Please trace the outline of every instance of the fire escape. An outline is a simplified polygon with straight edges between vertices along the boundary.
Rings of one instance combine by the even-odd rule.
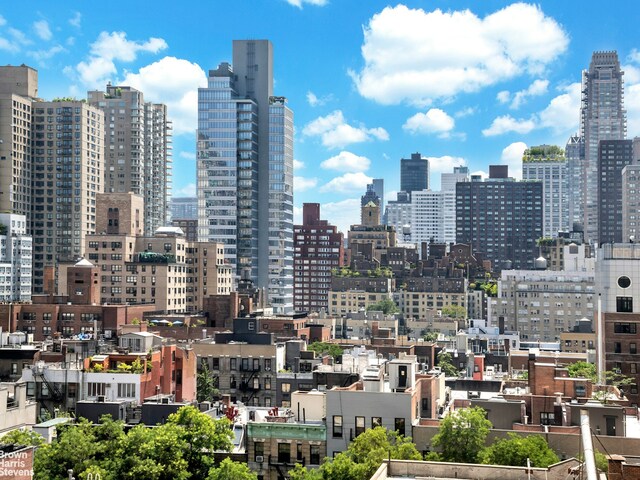
[[[51,382],[46,378],[44,366],[36,365],[33,369],[33,373],[36,386],[36,401],[42,406],[53,416],[55,416],[55,407],[63,402],[64,398],[64,393],[55,385],[57,384]],[[47,393],[46,395],[42,393],[42,384],[46,385]]]
[[[257,388],[254,384],[254,379],[258,377],[260,370],[259,365],[250,365],[249,362],[243,363],[240,368],[241,372],[249,373],[249,376],[247,378],[243,373],[240,384],[239,390],[249,395],[249,396],[245,404],[250,405],[252,400],[260,390],[260,385],[258,381]]]

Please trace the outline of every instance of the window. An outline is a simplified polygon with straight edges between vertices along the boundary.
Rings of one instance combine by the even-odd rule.
[[[394,421],[394,425],[395,431],[399,433],[401,435],[405,435],[405,418],[398,418],[396,417]]]
[[[355,434],[356,438],[358,436],[365,431],[365,417],[363,416],[356,416],[355,419]]]
[[[230,370],[234,371],[237,370],[237,358],[231,358],[230,361]]]
[[[291,445],[288,443],[278,443],[278,462],[281,463],[290,463],[291,457]]]
[[[296,460],[298,461],[302,461],[303,459],[303,447],[302,443],[297,443],[296,452]]]
[[[333,416],[333,437],[335,438],[339,438],[343,437],[343,417],[341,416],[337,415]]]
[[[320,447],[317,445],[310,445],[310,461],[309,463],[313,465],[319,465],[320,463]]]
[[[621,347],[621,342],[614,342],[614,353],[621,353],[622,348]]]
[[[264,389],[267,390],[271,390],[271,378],[268,376],[264,378]]]
[[[287,382],[283,383],[282,384],[282,393],[285,394],[289,394],[291,389],[291,384]]]
[[[263,460],[264,458],[264,442],[254,442],[254,452],[255,456],[254,457],[254,461],[258,461],[257,457],[262,457]]]
[[[619,334],[636,334],[637,332],[637,324],[635,323],[615,323],[614,326],[614,333]]]
[[[634,343],[630,343],[629,348],[629,353],[632,354],[637,354],[637,345],[634,341]]]
[[[118,397],[121,398],[135,398],[136,396],[136,385],[133,383],[129,384],[118,384]]]
[[[616,312],[621,313],[633,313],[633,301],[632,297],[624,297],[618,296],[620,297],[616,297]]]
[[[371,422],[371,426],[372,428],[381,427],[382,425],[382,417],[372,417]]]
[[[105,384],[101,383],[89,382],[88,385],[88,390],[87,395],[90,397],[100,396],[105,395]]]
[[[555,425],[555,416],[554,412],[541,412],[540,415],[540,424],[543,425]]]
[[[269,358],[265,359],[264,360],[264,366],[266,371],[270,371],[271,369],[271,359]]]
[[[219,359],[220,358],[216,357],[212,359],[212,369],[215,370],[219,370],[220,368],[219,363]]]
[[[637,374],[637,364],[635,363],[631,363],[629,364],[630,368],[630,373],[633,374]]]
[[[18,364],[16,363],[11,363],[11,375],[17,375],[18,373]]]

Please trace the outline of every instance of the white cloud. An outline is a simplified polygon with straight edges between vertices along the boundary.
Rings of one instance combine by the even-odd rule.
[[[173,125],[175,134],[194,133],[197,126],[197,88],[207,86],[207,78],[203,69],[195,63],[173,57],[165,57],[160,60],[141,68],[138,73],[128,73],[121,83],[138,89],[144,92],[145,100],[163,103],[168,106],[168,113]]]
[[[52,37],[52,33],[49,26],[48,22],[45,20],[40,20],[33,23],[33,27],[36,34],[39,38],[45,41],[49,41]]]
[[[537,79],[527,88],[516,92],[512,95],[509,91],[505,90],[498,93],[496,97],[499,103],[504,104],[511,102],[510,107],[512,109],[518,109],[530,97],[542,95],[547,92],[549,84],[548,80]]]
[[[312,92],[308,90],[306,97],[308,102],[310,106],[314,107],[318,105],[320,101],[319,100],[317,96]]]
[[[371,162],[367,157],[359,156],[347,151],[342,151],[337,155],[332,157],[322,162],[320,166],[324,169],[334,170],[344,172],[363,172],[369,169]]]
[[[130,62],[135,60],[138,52],[143,52],[156,53],[167,48],[168,46],[164,39],[152,37],[145,42],[139,42],[128,40],[125,32],[113,32],[109,33],[104,31],[99,34],[97,39],[91,46],[91,54],[99,57],[126,62]]]
[[[2,26],[6,25],[7,22],[5,18],[1,15],[0,16],[0,26]]]
[[[185,151],[181,151],[179,154],[180,157],[189,160],[194,160],[196,159],[196,155],[195,152]]]
[[[626,85],[625,90],[625,106],[627,110],[627,129],[628,133],[627,137],[631,138],[635,136],[640,136],[640,83],[632,85]]]
[[[372,183],[372,178],[361,172],[354,173],[346,173],[339,177],[334,178],[319,189],[323,193],[328,192],[347,194],[346,193],[364,193],[366,189],[366,185]]]
[[[470,176],[480,176],[483,180],[488,178],[489,176],[487,172],[480,170],[479,170],[471,173],[470,172]]]
[[[195,183],[189,183],[183,187],[172,191],[172,197],[195,197],[197,194],[196,186]]]
[[[323,6],[327,4],[329,0],[284,0],[288,3],[293,6],[300,8],[302,8],[304,3],[305,4],[317,6]]]
[[[567,49],[569,38],[562,28],[553,18],[546,16],[538,6],[521,3],[514,3],[481,19],[469,10],[444,12],[438,9],[430,12],[401,5],[386,8],[372,17],[364,29],[364,42],[361,49],[365,65],[359,73],[351,70],[350,74],[360,94],[381,104],[396,104],[404,102],[428,106],[434,99],[451,97],[462,92],[474,92],[486,87],[515,77],[526,72],[538,73]]]
[[[581,84],[578,82],[557,88],[561,93],[552,99],[544,110],[532,115],[528,119],[522,118],[516,119],[509,115],[500,116],[494,119],[490,127],[482,130],[483,136],[494,136],[512,132],[523,134],[528,133],[535,129],[548,128],[559,134],[567,134],[575,131],[578,125],[578,121],[581,96]],[[536,91],[536,88],[547,89],[542,84],[532,90]],[[531,90],[530,86],[527,91]]]
[[[513,99],[511,103],[510,108],[517,109],[530,97],[542,95],[546,93],[548,88],[549,82],[548,80],[537,79],[526,89],[519,91],[514,94]]]
[[[508,103],[510,98],[510,93],[508,90],[499,91],[495,98],[497,99],[499,103],[504,104]]]
[[[294,225],[301,225],[302,223],[303,208],[298,206],[294,205],[293,209]]]
[[[19,50],[19,46],[14,43],[6,39],[7,38],[0,37],[0,50],[3,50],[11,52],[15,52]]]
[[[317,178],[308,178],[300,176],[294,176],[293,180],[294,190],[296,192],[302,192],[316,187],[318,182]]]
[[[436,108],[432,108],[425,113],[417,113],[408,119],[403,126],[404,129],[414,134],[426,134],[437,133],[442,138],[448,137],[451,131],[455,127],[455,123],[454,119],[441,109]]]
[[[104,85],[108,80],[116,75],[117,69],[113,61],[100,57],[96,57],[87,62],[81,61],[76,67],[77,72],[82,83],[87,86],[93,88],[104,88]]]
[[[509,176],[520,180],[522,177],[522,158],[524,151],[528,146],[523,142],[514,142],[503,149],[501,156],[501,163],[509,165]]]
[[[505,116],[500,116],[494,119],[490,127],[481,131],[484,136],[495,136],[511,132],[515,132],[521,134],[526,134],[536,128],[536,122],[532,119],[515,119],[509,115],[503,115]]]
[[[60,45],[56,45],[46,50],[31,51],[27,52],[27,55],[33,58],[42,66],[45,62],[45,61],[51,58],[57,54],[66,51],[66,49]]]
[[[314,93],[312,91],[308,91],[306,95],[307,102],[311,107],[322,106],[324,105],[333,99],[333,94],[326,95],[319,97]]]
[[[467,162],[464,158],[445,155],[440,157],[427,157],[429,161],[429,168],[430,174],[443,173],[448,173],[453,172],[453,167],[466,166]]]
[[[12,37],[17,48],[21,45],[30,45],[34,42],[28,38],[23,32],[15,28],[7,28],[8,33]]]
[[[473,115],[477,112],[477,108],[475,107],[466,107],[456,112],[454,115],[457,118],[464,118]]]
[[[307,136],[319,136],[323,145],[328,148],[341,148],[354,143],[359,143],[375,139],[380,140],[389,140],[389,135],[382,127],[372,128],[367,128],[363,125],[356,127],[352,126],[347,123],[341,110],[337,110],[324,117],[319,117],[306,125],[303,129],[303,134]]]
[[[81,25],[82,15],[80,12],[76,11],[74,14],[68,21],[69,24],[79,29]]]
[[[304,168],[305,165],[304,162],[300,161],[301,160],[294,159],[293,162],[293,166],[294,170],[298,170]]]
[[[351,225],[360,224],[360,198],[349,198],[349,199],[321,204],[321,214],[323,219],[327,219],[329,223],[335,225],[346,235]]]
[[[102,88],[104,83],[117,73],[115,61],[130,62],[135,60],[139,52],[156,53],[167,48],[167,44],[163,39],[151,37],[146,42],[140,42],[128,40],[125,32],[109,32],[102,31],[91,46],[89,59],[81,62],[76,66],[81,82],[86,86],[92,88]]]
[[[563,93],[553,98],[545,109],[538,114],[540,127],[545,127],[553,129],[556,133],[568,133],[576,131],[579,124],[579,112],[581,100],[581,84],[576,82],[560,89]]]

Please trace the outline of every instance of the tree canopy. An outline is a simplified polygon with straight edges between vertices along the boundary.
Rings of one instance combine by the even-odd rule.
[[[343,349],[339,345],[327,342],[320,342],[316,341],[308,345],[307,349],[315,352],[319,355],[327,354],[334,358],[334,359],[342,355]]]
[[[215,467],[210,470],[207,480],[257,480],[257,475],[250,470],[246,464],[235,462],[227,458],[220,463],[219,467]]]
[[[217,387],[217,378],[213,377],[206,363],[204,363],[196,378],[197,386],[196,390],[197,392],[197,398],[198,402],[212,401],[216,397],[219,395],[219,391]]]
[[[467,311],[465,307],[458,305],[454,305],[450,306],[442,307],[441,311],[443,316],[454,318],[460,318],[464,319],[467,315]]]
[[[327,458],[318,470],[307,470],[303,467],[298,465],[290,473],[290,480],[368,480],[375,472],[383,461],[388,458],[410,460],[421,460],[422,456],[416,449],[410,437],[405,437],[394,431],[389,431],[383,427],[377,427],[372,429],[368,429],[353,440],[347,450],[337,455],[333,458]]]
[[[385,299],[373,304],[369,305],[366,310],[369,311],[382,311],[384,315],[399,313],[400,311],[398,307],[394,301],[390,299]]]
[[[216,468],[213,463],[213,450],[231,450],[233,434],[228,419],[215,420],[192,406],[185,406],[170,416],[165,424],[154,427],[139,425],[125,433],[123,422],[112,420],[110,416],[103,417],[100,424],[94,424],[82,418],[77,424],[63,427],[55,441],[49,445],[44,445],[37,450],[34,461],[34,480],[66,479],[68,470],[73,468],[76,478],[85,479],[91,474],[99,473],[102,480],[173,480],[206,479]],[[218,480],[228,478],[223,476],[212,477]]]
[[[496,441],[491,445],[483,450],[480,455],[483,464],[522,466],[527,466],[527,459],[529,459],[533,467],[545,468],[560,461],[558,456],[549,446],[546,440],[540,435],[523,436],[510,432],[507,439],[500,439]]]
[[[438,459],[449,462],[472,463],[478,463],[480,454],[484,447],[486,438],[492,425],[485,415],[485,411],[479,407],[458,409],[449,414],[441,421],[439,432],[432,438],[432,445],[439,448]]]
[[[14,430],[0,437],[0,444],[11,445],[34,446],[39,446],[45,443],[44,438],[40,435],[30,430]]]
[[[453,363],[453,359],[450,353],[441,350],[437,356],[437,360],[436,364],[447,377],[459,377],[459,370]]]
[[[580,361],[572,364],[567,367],[568,373],[570,377],[579,378],[586,378],[590,380],[595,383],[597,380],[597,373],[595,364],[589,363],[584,361]]]

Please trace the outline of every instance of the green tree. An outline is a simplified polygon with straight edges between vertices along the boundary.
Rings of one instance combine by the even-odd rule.
[[[454,318],[460,318],[464,319],[467,315],[467,311],[465,307],[457,305],[450,306],[442,307],[441,311],[443,316]]]
[[[231,439],[233,435],[227,419],[215,420],[191,406],[187,406],[170,415],[166,424],[151,428],[141,425],[137,426],[125,433],[123,422],[114,421],[108,416],[102,418],[100,424],[95,425],[82,418],[76,425],[65,426],[51,445],[44,445],[37,449],[34,462],[34,480],[66,479],[68,470],[73,469],[78,479],[86,479],[89,473],[100,473],[102,480],[173,480],[206,479],[213,464],[211,452],[215,450],[230,450],[232,445]]]
[[[65,427],[60,433],[56,441],[42,446],[37,449],[34,459],[34,480],[49,480],[66,478],[68,469],[72,469],[77,473],[84,472],[94,461],[93,459],[98,451],[98,447],[92,423],[82,418],[76,425]]]
[[[194,406],[185,406],[169,416],[166,425],[175,425],[182,428],[181,438],[188,447],[184,453],[189,466],[189,471],[197,478],[206,478],[213,461],[212,456],[206,453],[218,450],[230,451],[233,446],[232,441],[233,433],[230,427],[230,422],[226,417],[219,420],[214,420],[210,416],[203,414]]]
[[[527,466],[527,459],[529,459],[533,467],[545,468],[560,461],[556,454],[549,446],[546,440],[540,435],[523,436],[510,432],[508,438],[498,440],[490,446],[483,450],[480,456],[482,463],[486,464],[520,466]]]
[[[572,364],[568,366],[567,370],[570,377],[579,378],[586,378],[590,380],[595,383],[597,380],[597,374],[596,367],[594,364],[583,361],[579,361]]]
[[[215,467],[210,470],[207,480],[257,480],[257,475],[250,470],[246,464],[232,461],[228,458],[226,458],[221,462],[219,467]]]
[[[432,445],[439,448],[439,458],[445,462],[478,463],[480,453],[484,447],[486,438],[492,425],[485,415],[485,410],[479,407],[458,409],[449,414],[441,421],[439,431],[432,439]]]
[[[439,335],[438,332],[428,332],[423,335],[423,339],[428,342],[436,342],[438,338]]]
[[[291,480],[368,480],[375,472],[386,458],[410,460],[418,460],[422,458],[409,437],[405,437],[393,431],[389,431],[383,427],[377,427],[372,429],[368,429],[351,442],[347,450],[337,455],[333,458],[327,458],[318,470],[307,470],[302,467],[298,466],[289,472]]]
[[[437,356],[437,360],[436,364],[446,376],[451,377],[459,377],[459,370],[453,363],[453,359],[450,353],[441,350]]]
[[[11,445],[36,446],[44,445],[44,438],[40,435],[30,430],[13,430],[0,438],[0,444]]]
[[[196,380],[197,382],[197,401],[200,402],[211,401],[220,394],[216,386],[216,380],[212,375],[206,363],[203,363],[200,372],[198,372]]]
[[[343,352],[343,350],[339,345],[327,342],[320,342],[316,341],[308,345],[307,349],[315,352],[319,355],[323,355],[325,354],[329,355],[335,359],[341,356]]]
[[[365,465],[366,469],[367,478],[371,477],[383,461],[390,456],[395,459],[412,460],[421,460],[422,456],[417,450],[410,437],[405,437],[399,434],[395,431],[390,431],[382,427],[377,427],[372,429],[368,429],[353,440],[347,449],[347,454],[355,463]]]
[[[398,307],[394,301],[390,299],[385,299],[373,304],[369,305],[365,311],[382,311],[384,315],[399,313],[400,311]]]

